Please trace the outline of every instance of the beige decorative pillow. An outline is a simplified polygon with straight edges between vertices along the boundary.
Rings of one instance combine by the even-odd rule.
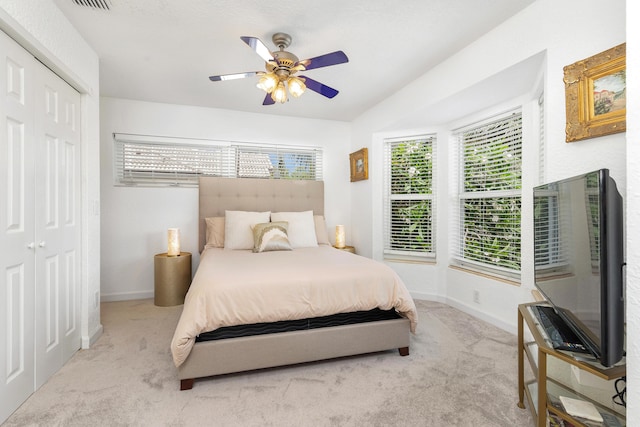
[[[256,224],[253,228],[254,245],[253,252],[257,253],[261,252],[287,250],[292,250],[287,234],[288,222],[270,222],[268,223],[264,223]]]
[[[211,217],[209,218],[205,218],[206,228],[206,241],[205,248],[224,248],[225,217]]]
[[[330,243],[326,227],[325,217],[321,215],[314,215],[315,230],[318,244],[326,245],[330,245]]]
[[[313,247],[317,247],[318,243],[313,215],[313,211],[309,210],[310,211],[296,212],[271,212],[271,221],[284,221],[288,222],[288,237],[291,244],[292,248]]]
[[[270,218],[270,211],[261,212],[241,211],[225,211],[225,218],[224,249],[244,249],[251,250],[253,247],[253,240],[252,227],[256,224],[269,222]]]

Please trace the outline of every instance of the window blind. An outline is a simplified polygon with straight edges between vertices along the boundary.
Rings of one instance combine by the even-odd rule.
[[[454,134],[458,142],[459,191],[453,217],[453,229],[456,235],[452,243],[452,257],[455,263],[473,269],[477,269],[511,277],[519,277],[521,249],[520,234],[522,163],[522,115],[519,109],[483,122],[456,130]]]
[[[251,177],[283,179],[322,180],[322,151],[318,149],[300,148],[277,146],[255,146],[237,145],[238,158],[237,168],[239,177]]]
[[[384,253],[386,258],[435,258],[435,168],[436,160],[435,155],[436,139],[435,135],[422,135],[420,136],[385,140],[384,148],[385,182],[384,213]]]
[[[301,147],[230,142],[226,141],[204,140],[123,134],[114,134],[114,175],[116,185],[171,186],[197,186],[199,176],[211,176],[257,178],[322,180],[322,149],[315,147]]]

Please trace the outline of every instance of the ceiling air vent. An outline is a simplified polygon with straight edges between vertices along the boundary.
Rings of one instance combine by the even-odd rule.
[[[80,6],[84,6],[96,9],[109,10],[111,4],[111,0],[72,0],[74,3]]]

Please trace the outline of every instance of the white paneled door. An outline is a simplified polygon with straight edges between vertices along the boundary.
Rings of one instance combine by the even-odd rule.
[[[35,99],[35,153],[35,212],[36,322],[36,389],[40,386],[54,373],[80,348],[81,340],[79,320],[80,240],[80,134],[79,130],[80,94],[44,66],[39,66],[41,72],[35,73],[36,94]]]
[[[0,204],[0,423],[4,420],[35,390],[63,365],[80,346],[79,304],[80,276],[80,134],[79,129],[80,95],[67,84],[0,31]]]
[[[35,176],[33,133],[34,129],[33,92],[33,58],[4,34],[0,32],[0,135],[0,350],[0,422],[34,391],[35,377],[35,342],[34,338],[35,322],[35,262],[34,249],[28,246],[33,242],[35,227],[35,216],[33,192]]]

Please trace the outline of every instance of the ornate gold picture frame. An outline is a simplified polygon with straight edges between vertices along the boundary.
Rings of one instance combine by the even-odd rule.
[[[564,67],[564,75],[566,106],[566,142],[572,142],[626,131],[626,43],[617,46],[593,56]]]
[[[363,148],[350,154],[350,181],[353,182],[368,179],[368,148]]]

